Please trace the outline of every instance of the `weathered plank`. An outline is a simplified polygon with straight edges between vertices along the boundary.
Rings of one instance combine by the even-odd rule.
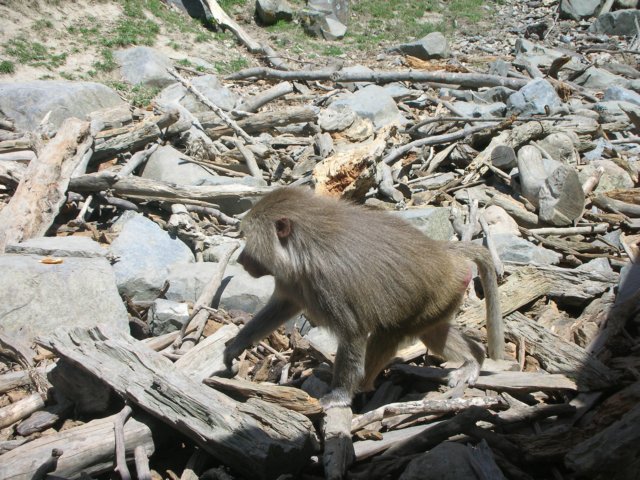
[[[244,403],[238,403],[225,395],[192,379],[177,369],[169,360],[128,336],[110,330],[104,326],[90,329],[64,329],[38,342],[83,369],[100,378],[131,403],[139,406],[183,433],[219,460],[250,478],[274,478],[284,473],[296,472],[306,463],[313,450],[316,439],[312,424],[305,416],[253,398]]]

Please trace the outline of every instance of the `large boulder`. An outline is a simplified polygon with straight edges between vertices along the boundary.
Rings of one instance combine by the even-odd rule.
[[[637,29],[636,24],[640,23],[640,10],[634,9],[625,9],[606,13],[599,16],[593,24],[589,27],[589,31],[593,33],[602,33],[610,35],[632,36],[637,34]]]
[[[171,60],[164,54],[150,47],[138,46],[115,52],[115,57],[121,68],[121,75],[126,82],[132,85],[136,85],[140,84],[151,87],[164,87],[175,82],[175,78],[168,73],[168,69],[173,67]]]
[[[196,77],[191,80],[191,84],[213,104],[227,111],[233,109],[239,98],[232,92],[221,84],[217,76],[210,74]],[[155,101],[160,105],[171,105],[177,102],[183,106],[190,112],[194,114],[200,112],[209,112],[211,109],[205,105],[199,100],[180,83],[175,83],[163,89],[157,97]]]
[[[393,123],[400,124],[404,124],[405,122],[393,98],[384,88],[377,85],[370,85],[361,89],[354,93],[348,93],[341,96],[332,103],[329,108],[336,109],[342,106],[347,106],[362,118],[366,118],[372,121],[375,127],[379,128]]]
[[[577,21],[594,16],[600,8],[603,0],[561,0],[559,10],[560,18],[567,19],[572,19]]]
[[[51,112],[49,122],[56,128],[60,126],[64,120],[71,117],[84,118],[93,111],[125,104],[118,94],[112,89],[104,85],[92,82],[44,81],[33,81],[22,83],[0,83],[0,109],[6,117],[13,121],[18,129],[26,131],[35,129],[47,113]]]

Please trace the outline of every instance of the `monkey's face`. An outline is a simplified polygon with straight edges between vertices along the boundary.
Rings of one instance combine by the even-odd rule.
[[[289,262],[285,246],[288,237],[291,231],[291,223],[288,219],[280,218],[274,219],[267,215],[251,212],[242,220],[241,230],[245,238],[245,247],[239,256],[238,261],[251,276],[257,278],[267,275],[272,275],[281,279],[285,278]]]
[[[271,273],[257,260],[250,255],[245,247],[240,254],[237,261],[251,276],[255,278],[259,278],[266,275],[271,275]]]

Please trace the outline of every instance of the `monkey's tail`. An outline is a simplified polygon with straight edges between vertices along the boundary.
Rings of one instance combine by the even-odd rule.
[[[486,319],[488,342],[488,352],[491,359],[498,360],[503,358],[505,345],[504,336],[504,328],[500,304],[500,297],[497,282],[496,271],[489,252],[485,247],[469,242],[450,242],[450,249],[472,260],[478,267],[479,272],[485,296],[486,310]]]

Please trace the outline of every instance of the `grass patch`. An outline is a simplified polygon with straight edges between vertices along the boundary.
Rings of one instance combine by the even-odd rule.
[[[247,59],[243,57],[237,57],[226,62],[215,62],[214,67],[219,74],[228,74],[236,72],[245,68],[249,66]]]
[[[53,24],[50,20],[46,19],[41,19],[34,22],[33,27],[34,29],[38,30],[51,29],[53,28]]]
[[[6,60],[2,60],[4,61],[0,61],[0,74],[13,74],[15,71],[15,65],[13,62]]]
[[[122,18],[117,23],[113,36],[107,38],[102,41],[104,45],[110,47],[123,47],[131,45],[145,45],[150,46],[154,44],[160,29],[159,25],[152,21],[144,18],[140,19]]]
[[[103,72],[110,72],[116,69],[118,65],[114,57],[112,49],[105,48],[100,51],[101,59],[93,63],[93,67],[98,71]]]
[[[230,13],[232,7],[236,6],[237,5],[243,5],[245,2],[245,0],[219,0],[218,3],[223,10],[225,10],[225,12]]]
[[[23,37],[18,37],[2,45],[5,54],[14,58],[20,63],[38,67],[44,67],[50,69],[58,67],[65,63],[67,55],[66,53],[58,54],[54,54],[50,53],[48,48],[39,42],[32,42]]]
[[[323,50],[323,55],[330,56],[338,56],[343,54],[344,52],[339,46],[335,45],[327,45]]]

